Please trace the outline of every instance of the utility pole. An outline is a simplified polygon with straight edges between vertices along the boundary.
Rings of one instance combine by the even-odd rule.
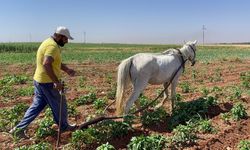
[[[83,43],[86,44],[86,32],[84,30],[84,39]]]
[[[203,34],[203,44],[204,46],[204,41],[205,37],[204,32],[206,30],[205,25],[202,26]]]

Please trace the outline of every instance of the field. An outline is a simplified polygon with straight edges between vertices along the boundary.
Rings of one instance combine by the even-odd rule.
[[[170,115],[169,109],[171,104],[167,101],[164,107],[154,110],[150,108],[142,113],[141,116],[131,116],[124,119],[126,121],[116,120],[109,120],[90,126],[86,129],[73,132],[66,132],[62,134],[61,148],[68,149],[84,149],[88,150],[95,149],[113,149],[128,149],[139,150],[144,149],[148,150],[155,149],[209,149],[214,150],[225,149],[230,150],[239,149],[250,146],[250,46],[215,45],[213,46],[197,46],[197,64],[193,68],[187,62],[185,70],[179,81],[176,98],[177,104],[175,111]],[[105,107],[114,101],[116,84],[117,67],[120,61],[134,54],[141,52],[161,52],[169,48],[180,48],[180,45],[141,45],[119,44],[76,44],[72,43],[65,46],[63,50],[63,61],[78,72],[73,78],[63,74],[63,79],[67,86],[66,97],[67,97],[69,117],[70,123],[75,123],[80,124],[101,115]],[[54,149],[57,137],[57,127],[53,121],[51,112],[48,108],[40,114],[38,118],[28,127],[27,134],[32,138],[24,140],[12,136],[7,132],[20,121],[25,111],[32,101],[33,95],[32,77],[35,69],[35,57],[37,48],[40,43],[2,43],[0,46],[0,109],[0,149],[32,149],[36,148],[47,149]],[[159,94],[163,88],[162,85],[149,85],[139,99],[141,105],[147,104]],[[105,113],[109,116],[115,115],[115,109],[113,104]]]

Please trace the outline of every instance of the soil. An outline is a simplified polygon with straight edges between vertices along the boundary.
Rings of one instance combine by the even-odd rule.
[[[250,71],[250,60],[226,60],[224,61],[220,61],[208,63],[204,63],[198,62],[195,66],[191,68],[190,64],[187,64],[185,73],[180,77],[179,84],[185,81],[189,83],[192,91],[188,93],[183,93],[179,85],[176,92],[181,94],[184,101],[191,101],[202,96],[201,89],[206,88],[210,89],[216,86],[225,90],[229,89],[230,87],[241,86],[240,73]],[[198,134],[198,139],[195,144],[189,146],[184,148],[193,150],[195,149],[225,150],[232,150],[237,149],[237,146],[240,141],[246,139],[250,140],[250,117],[237,121],[224,122],[220,117],[220,114],[230,111],[235,101],[229,99],[227,95],[224,95],[222,90],[222,92],[217,93],[216,97],[220,100],[219,104],[213,107],[210,107],[208,115],[212,122],[212,125],[216,128],[217,132],[212,134]],[[67,87],[67,91],[66,95],[68,103],[70,103],[80,96],[88,93],[93,90],[95,91],[98,97],[102,97],[106,96],[116,82],[116,76],[118,63],[97,64],[89,62],[85,63],[79,64],[69,64],[68,66],[76,70],[77,72],[76,76],[70,77],[63,73],[63,79],[66,83]],[[140,123],[134,124],[135,131],[131,132],[126,136],[116,139],[110,139],[110,143],[117,149],[125,149],[131,138],[142,134],[147,135],[155,133],[167,136],[165,137],[172,135],[171,131],[167,130],[167,123],[166,122],[162,124],[148,128],[143,128]],[[25,74],[31,78],[33,74],[35,66],[33,65],[0,65],[0,75],[1,79],[5,74]],[[33,144],[37,142],[34,139],[22,140],[17,143],[14,142],[12,137],[7,132],[0,132],[0,149],[12,149],[19,146]],[[86,117],[90,114],[94,114],[95,110],[92,104],[77,107],[79,114],[73,118],[69,118],[70,122],[80,124],[85,121]],[[32,101],[32,96],[28,96],[22,97],[20,96],[8,101],[0,101],[0,109],[11,107],[19,103],[23,103],[30,104]],[[144,92],[147,97],[154,99],[157,95],[156,89],[163,89],[161,85],[148,85]],[[250,97],[249,93],[243,93],[240,99],[243,102],[249,117],[250,111]],[[36,120],[44,117],[44,113],[41,113],[37,119],[29,126],[27,134],[32,137],[37,127]],[[71,139],[71,132],[66,132],[62,134],[61,145],[65,145],[69,143]],[[45,139],[50,143],[55,146],[57,136],[50,136]],[[115,115],[115,109],[113,105],[107,111],[108,116]],[[170,102],[166,102],[165,107],[168,112],[169,110]],[[113,100],[109,98],[109,103],[113,103]],[[24,85],[17,85],[17,88]],[[193,74],[195,70],[197,74]]]

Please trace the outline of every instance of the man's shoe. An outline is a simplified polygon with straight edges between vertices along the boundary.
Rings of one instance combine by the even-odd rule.
[[[18,128],[14,127],[14,128],[9,131],[9,132],[14,138],[23,139],[29,139],[29,137],[25,134],[25,130],[23,129]]]
[[[70,131],[75,131],[78,127],[78,126],[74,124],[75,125],[68,125],[68,127],[66,129],[62,130],[63,132]]]

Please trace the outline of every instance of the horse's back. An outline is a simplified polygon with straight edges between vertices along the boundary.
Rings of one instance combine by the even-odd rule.
[[[156,62],[155,57],[153,54],[149,53],[140,53],[135,55],[134,54],[133,60],[133,64],[136,64],[137,67],[142,68],[148,66],[148,65]]]
[[[132,63],[131,72],[132,76],[136,78],[137,77],[139,76],[145,78],[150,78],[148,77],[152,75],[152,73],[158,70],[158,66],[156,60],[155,55],[154,55],[150,53],[141,53],[134,55],[132,58]]]

